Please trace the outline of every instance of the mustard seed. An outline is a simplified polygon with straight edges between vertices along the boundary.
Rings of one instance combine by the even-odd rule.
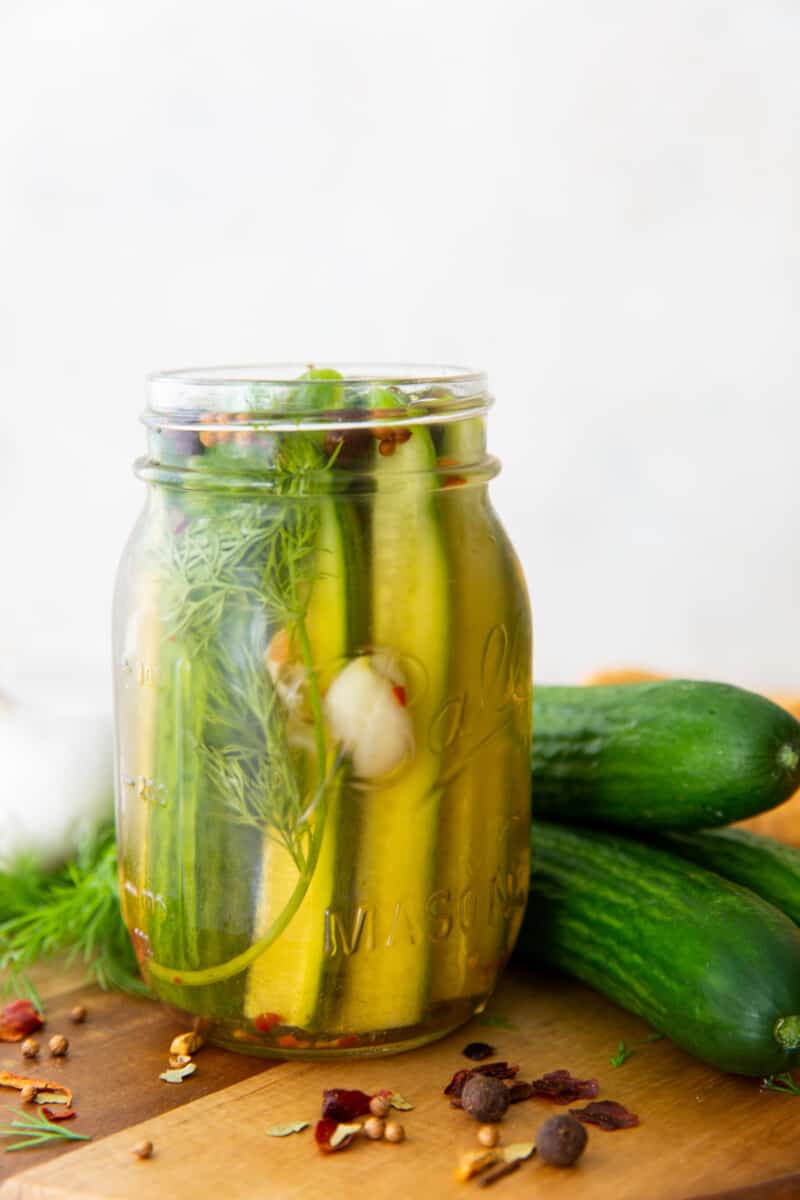
[[[386,1128],[386,1123],[382,1118],[373,1115],[366,1120],[363,1127],[365,1135],[372,1140],[379,1140],[383,1139]]]
[[[55,1057],[61,1057],[67,1054],[69,1047],[68,1039],[64,1035],[56,1034],[49,1039],[48,1045],[51,1055]]]
[[[38,1056],[40,1047],[38,1042],[33,1038],[26,1038],[21,1045],[21,1052],[23,1057],[28,1058],[34,1058]]]
[[[499,1141],[499,1131],[496,1124],[487,1124],[480,1126],[477,1132],[477,1138],[480,1144],[488,1148],[492,1148],[496,1147]]]
[[[390,1099],[385,1096],[380,1095],[376,1095],[371,1098],[369,1105],[370,1113],[374,1116],[381,1118],[385,1118],[389,1112],[391,1107]]]
[[[399,1143],[403,1141],[405,1137],[405,1131],[403,1126],[398,1120],[390,1120],[385,1124],[384,1136],[386,1141],[394,1143]]]

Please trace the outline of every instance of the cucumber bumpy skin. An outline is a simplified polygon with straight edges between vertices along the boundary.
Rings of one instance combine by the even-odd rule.
[[[534,736],[532,762],[534,816],[569,823],[649,829],[693,829],[722,825],[768,810],[788,798],[800,785],[800,723],[791,714],[763,697],[729,685],[707,682],[674,680],[649,683],[590,687],[537,687],[534,699]]]
[[[531,836],[534,850],[530,900],[518,946],[519,956],[554,965],[582,980],[641,1017],[689,1053],[721,1070],[760,1077],[790,1069],[797,1064],[800,1030],[800,931],[783,913],[748,890],[663,851],[620,836],[567,828],[536,820]]]

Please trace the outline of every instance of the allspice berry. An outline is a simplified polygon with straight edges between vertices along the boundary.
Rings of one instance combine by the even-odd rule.
[[[35,1101],[37,1093],[37,1090],[35,1086],[28,1084],[23,1087],[20,1092],[20,1100],[24,1103],[30,1103]]]
[[[70,1020],[75,1024],[81,1024],[85,1022],[87,1015],[87,1010],[85,1006],[81,1005],[75,1005],[70,1012]]]
[[[380,1140],[384,1137],[386,1125],[385,1121],[380,1117],[372,1115],[364,1122],[364,1132],[367,1137],[372,1140]]]
[[[584,1126],[571,1115],[566,1114],[552,1117],[541,1126],[536,1138],[536,1150],[540,1159],[547,1164],[559,1167],[568,1167],[574,1164],[584,1151],[587,1141],[587,1134]]]
[[[64,1035],[56,1034],[49,1039],[48,1045],[51,1055],[55,1057],[61,1057],[67,1054],[69,1047],[68,1039]]]
[[[152,1156],[154,1148],[152,1141],[148,1140],[139,1141],[133,1148],[132,1153],[140,1159],[148,1159]]]
[[[38,1056],[39,1052],[39,1043],[33,1038],[26,1038],[21,1045],[21,1052],[23,1057],[28,1058],[34,1058]]]
[[[398,1120],[391,1120],[385,1123],[384,1137],[386,1141],[394,1143],[399,1143],[403,1141],[405,1137],[405,1131],[403,1126]]]
[[[496,1124],[484,1124],[477,1130],[477,1138],[480,1144],[488,1148],[493,1148],[497,1146],[499,1141],[499,1131]]]
[[[389,1112],[391,1107],[391,1102],[386,1096],[378,1095],[374,1095],[369,1102],[369,1110],[372,1115],[381,1118],[385,1118]]]
[[[461,1101],[464,1111],[483,1124],[495,1123],[503,1117],[509,1105],[509,1094],[508,1089],[501,1080],[491,1076],[477,1074],[466,1080],[461,1093]]]

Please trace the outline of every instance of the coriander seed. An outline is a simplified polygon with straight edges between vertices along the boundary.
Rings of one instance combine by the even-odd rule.
[[[405,1131],[403,1126],[398,1120],[389,1120],[385,1125],[384,1136],[386,1141],[393,1143],[401,1143],[405,1138]]]
[[[384,1136],[386,1127],[386,1123],[383,1118],[373,1115],[366,1120],[363,1127],[365,1135],[372,1140],[381,1140]]]
[[[23,1087],[20,1092],[20,1100],[24,1103],[30,1103],[35,1101],[37,1093],[37,1090],[35,1086],[28,1084]]]
[[[48,1045],[51,1055],[55,1057],[61,1057],[67,1054],[69,1047],[68,1039],[64,1035],[56,1034],[49,1039]]]
[[[499,1141],[499,1131],[496,1124],[485,1124],[480,1126],[477,1132],[477,1138],[481,1145],[488,1148],[493,1148],[497,1146]]]
[[[81,1005],[75,1005],[70,1012],[70,1020],[75,1024],[81,1024],[85,1022],[87,1015],[87,1010],[85,1006]]]
[[[374,1095],[369,1102],[369,1109],[371,1114],[376,1117],[385,1118],[389,1112],[391,1107],[391,1103],[388,1097],[381,1095]]]
[[[38,1041],[33,1038],[26,1038],[21,1045],[21,1052],[23,1057],[28,1058],[34,1058],[38,1056],[40,1047]]]
[[[141,1159],[148,1159],[152,1156],[154,1148],[151,1140],[144,1140],[139,1142],[133,1147],[132,1152],[134,1155]]]

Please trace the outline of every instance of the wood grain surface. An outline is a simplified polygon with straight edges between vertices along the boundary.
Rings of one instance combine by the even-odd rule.
[[[197,1074],[179,1086],[159,1082],[166,1045],[179,1025],[159,1008],[120,997],[91,994],[88,1024],[71,1030],[75,1050],[62,1066],[63,1079],[76,1089],[77,1129],[95,1134],[95,1140],[74,1149],[8,1155],[2,1162],[7,1174],[0,1200],[170,1200],[178,1196],[218,1200],[295,1200],[364,1196],[372,1200],[464,1198],[484,1193],[475,1183],[457,1184],[453,1172],[462,1151],[476,1146],[474,1121],[451,1106],[441,1091],[454,1071],[467,1063],[460,1051],[470,1039],[490,1041],[501,1057],[521,1064],[520,1079],[558,1068],[601,1080],[600,1097],[619,1100],[641,1116],[640,1128],[609,1133],[591,1128],[587,1152],[576,1169],[559,1171],[532,1159],[487,1193],[508,1200],[524,1197],[582,1200],[682,1200],[699,1197],[784,1200],[800,1193],[800,1098],[760,1092],[756,1081],[723,1075],[692,1060],[667,1041],[645,1044],[618,1070],[609,1061],[619,1042],[642,1043],[649,1032],[645,1024],[579,985],[559,978],[535,977],[518,969],[508,973],[488,1011],[517,1027],[510,1031],[475,1022],[442,1041],[405,1055],[339,1064],[285,1063],[274,1066],[205,1048],[197,1057]],[[269,1138],[265,1130],[275,1122],[318,1119],[322,1089],[332,1086],[397,1089],[416,1106],[402,1117],[408,1139],[398,1146],[359,1139],[350,1149],[326,1157],[316,1150],[311,1129],[284,1139]],[[503,1142],[530,1140],[545,1117],[564,1110],[543,1100],[513,1105],[502,1125]],[[130,1151],[140,1138],[150,1138],[157,1148],[153,1159],[140,1162]],[[48,1030],[60,1029],[62,1012],[76,998],[71,994],[53,1005]],[[20,1055],[18,1049],[7,1048],[3,1060]]]

